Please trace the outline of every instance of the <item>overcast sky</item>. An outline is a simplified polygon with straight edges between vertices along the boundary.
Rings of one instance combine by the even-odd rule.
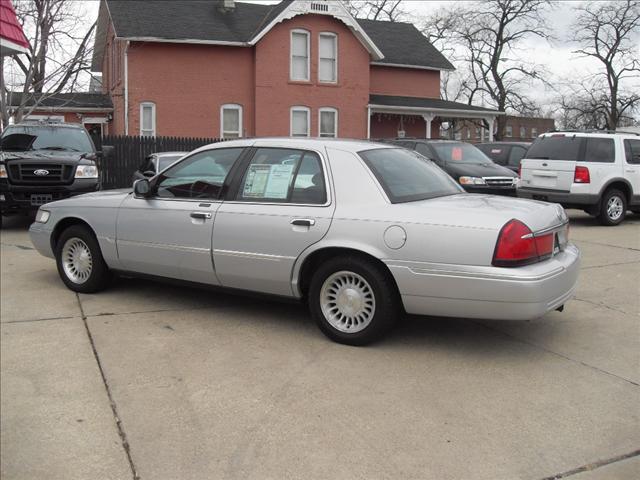
[[[599,68],[599,62],[590,58],[580,58],[571,53],[576,47],[567,39],[571,32],[570,26],[575,17],[574,7],[581,2],[560,0],[554,3],[546,14],[549,27],[555,38],[549,41],[536,38],[531,38],[523,41],[521,55],[536,63],[545,66],[548,71],[552,73],[552,80],[556,83],[563,80],[569,80],[578,72],[582,75]],[[420,25],[422,19],[438,8],[458,8],[469,2],[465,1],[437,0],[403,0],[403,7],[411,13],[411,18],[406,19]],[[84,0],[86,8],[88,25],[97,17],[99,0]],[[550,99],[553,93],[540,84],[531,86],[535,91],[533,96],[543,99]],[[272,4],[280,2],[276,0],[248,0],[257,3]],[[638,53],[640,57],[640,32],[636,33]],[[634,83],[635,87],[640,88],[640,80]]]

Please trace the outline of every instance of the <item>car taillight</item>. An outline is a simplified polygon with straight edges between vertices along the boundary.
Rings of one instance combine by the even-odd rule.
[[[590,175],[589,171],[587,167],[580,166],[576,166],[575,168],[574,179],[574,183],[590,183]]]
[[[534,263],[545,259],[552,255],[554,245],[554,234],[551,233],[539,236],[534,236],[532,231],[525,224],[518,220],[513,219],[503,226],[500,232],[494,253],[492,265],[500,267],[515,267]]]

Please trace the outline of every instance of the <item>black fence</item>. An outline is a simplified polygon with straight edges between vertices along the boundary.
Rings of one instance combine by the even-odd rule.
[[[156,137],[155,137],[107,135],[96,141],[97,150],[102,150],[104,146],[111,146],[115,148],[106,150],[105,155],[101,162],[100,170],[102,187],[104,189],[125,188],[131,186],[133,174],[143,162],[144,158],[152,153],[171,151],[183,151],[188,152],[204,145],[221,141],[219,138]]]

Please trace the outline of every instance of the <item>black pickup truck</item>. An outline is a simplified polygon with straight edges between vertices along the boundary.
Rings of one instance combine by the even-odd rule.
[[[97,152],[91,138],[81,125],[53,123],[23,123],[8,126],[3,132],[0,138],[0,217],[8,215],[33,213],[42,205],[49,202],[100,189],[98,163],[101,153]]]

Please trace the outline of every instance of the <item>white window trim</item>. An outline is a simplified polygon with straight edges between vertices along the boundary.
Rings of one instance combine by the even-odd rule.
[[[319,109],[318,116],[318,137],[327,138],[338,138],[338,109],[331,107],[323,107]],[[321,117],[323,112],[329,112],[334,113],[335,123],[334,137],[322,137],[321,126]]]
[[[318,82],[328,84],[338,84],[338,34],[331,32],[320,32],[318,39]],[[334,75],[335,80],[331,81],[321,80],[320,77],[320,66],[321,62],[320,49],[320,41],[322,36],[333,37],[335,41],[335,50]]]
[[[239,123],[238,138],[243,138],[243,109],[242,105],[238,104],[223,104],[220,108],[220,138],[224,138],[224,109],[233,110],[239,110]],[[234,136],[229,138],[235,138]]]
[[[293,128],[293,113],[296,111],[305,111],[307,118],[307,133],[306,137],[310,137],[311,126],[310,119],[310,108],[303,106],[293,106],[290,110],[290,137],[294,137]],[[301,137],[295,137],[296,138],[303,138]]]
[[[152,130],[151,128],[152,133],[151,136],[154,137],[156,136],[156,104],[153,102],[140,102],[139,123],[139,128],[140,136],[144,136],[143,130],[150,130],[148,129],[143,129],[143,111],[145,107],[152,107]]]
[[[311,35],[309,31],[302,29],[293,29],[290,33],[290,73],[289,77],[290,81],[299,82],[310,82],[310,59],[311,55],[310,46],[310,37]],[[307,43],[307,66],[306,79],[293,79],[293,37],[294,33],[306,35]]]

